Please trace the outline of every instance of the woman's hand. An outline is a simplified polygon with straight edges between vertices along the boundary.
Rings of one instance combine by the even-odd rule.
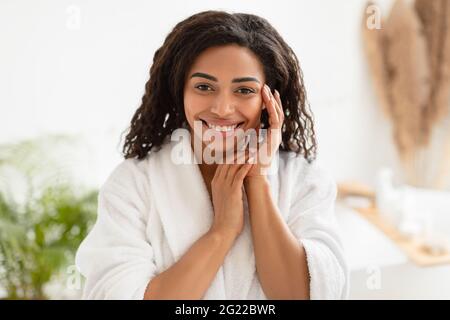
[[[237,237],[243,229],[244,223],[243,195],[242,188],[244,179],[252,165],[245,162],[242,164],[220,164],[218,165],[211,183],[212,197],[214,212],[214,220],[212,228],[230,233],[232,236]]]
[[[269,116],[269,127],[262,143],[259,143],[260,137],[260,125],[256,128],[257,132],[259,145],[257,150],[250,150],[250,155],[254,163],[250,171],[248,172],[247,177],[264,176],[267,174],[267,170],[271,165],[273,158],[281,143],[282,139],[281,129],[284,121],[284,113],[279,92],[275,89],[275,95],[272,94],[270,89],[265,83],[263,90],[262,89],[263,102],[267,109]]]

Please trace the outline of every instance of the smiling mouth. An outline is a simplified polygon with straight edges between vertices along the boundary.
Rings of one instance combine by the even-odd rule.
[[[202,122],[207,128],[215,130],[219,132],[231,132],[243,126],[245,122],[240,122],[232,125],[224,126],[217,125],[211,124],[202,119],[200,119]]]

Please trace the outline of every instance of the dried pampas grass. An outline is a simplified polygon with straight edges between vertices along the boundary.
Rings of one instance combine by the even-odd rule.
[[[362,30],[364,43],[375,88],[383,113],[392,120],[393,128],[393,137],[406,177],[407,183],[417,186],[427,186],[428,147],[433,133],[433,127],[448,114],[450,78],[450,24],[447,20],[450,16],[450,0],[416,0],[413,5],[402,0],[396,0],[388,17],[381,20],[382,29],[369,29],[367,23],[367,16],[364,15]],[[441,171],[446,172],[445,164],[441,164]],[[370,2],[366,8],[374,5]]]
[[[429,55],[428,61],[431,73],[430,78],[430,84],[431,88],[427,108],[426,116],[423,123],[425,132],[429,133],[434,123],[444,118],[448,111],[448,105],[450,90],[450,1],[446,0],[415,0],[415,9],[421,21],[427,44],[427,48]]]

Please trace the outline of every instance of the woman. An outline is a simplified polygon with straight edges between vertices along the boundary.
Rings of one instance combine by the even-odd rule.
[[[301,70],[295,54],[278,33],[266,20],[254,15],[216,11],[207,11],[196,14],[177,24],[155,55],[141,105],[134,115],[124,146],[125,159],[111,174],[100,190],[97,222],[78,250],[76,260],[77,266],[86,278],[83,298],[95,299],[346,299],[348,287],[348,275],[334,214],[336,185],[330,175],[315,163],[316,146],[312,115],[308,109]]]

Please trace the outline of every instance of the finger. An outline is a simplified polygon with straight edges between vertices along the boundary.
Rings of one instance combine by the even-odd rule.
[[[244,147],[237,153],[236,154],[236,162],[234,163],[241,165],[241,164],[245,164],[252,155],[251,141],[247,142]]]
[[[229,171],[227,178],[228,179],[230,180],[230,184],[232,184],[234,180],[236,174],[240,169],[241,167],[245,165],[245,163],[243,164],[237,164],[232,166]]]
[[[231,184],[232,184],[237,171],[244,165],[246,164],[249,157],[248,153],[248,149],[245,150],[239,154],[236,155],[236,164],[230,165],[227,176],[227,179],[230,179]]]
[[[281,125],[282,120],[281,116],[281,108],[278,101],[275,96],[271,93],[272,96],[270,97],[272,98],[274,114],[276,114],[276,116],[274,116],[275,122],[271,126],[272,128],[276,128],[278,129]]]
[[[249,149],[247,145],[244,149],[239,151],[236,155],[236,164],[243,164],[247,161],[249,152]]]
[[[247,148],[246,149],[246,154],[247,156],[246,161],[251,158],[253,157],[254,158],[258,152],[260,141],[262,135],[262,131],[261,130],[257,130],[255,135],[252,136]]]
[[[246,163],[240,167],[236,174],[235,174],[232,186],[234,187],[238,187],[242,186],[243,182],[244,179],[249,171],[253,165],[248,163]]]
[[[231,168],[233,165],[234,164],[227,163],[225,164],[224,165],[224,179],[227,180],[229,175],[229,172]]]
[[[213,180],[219,180],[223,179],[224,175],[224,165],[222,164],[218,164],[215,171],[214,175]]]
[[[275,100],[272,95],[270,91],[270,89],[266,84],[263,91],[265,92],[264,95],[266,105],[269,116],[269,123],[271,127],[275,126],[277,125],[279,121],[277,112],[275,106],[276,101]]]
[[[284,120],[284,113],[282,104],[280,95],[278,91],[278,90],[275,89],[275,94],[274,96],[277,103],[277,108],[280,121],[281,122],[285,121]]]
[[[218,164],[216,170],[217,176],[216,180],[221,181],[225,181],[227,177],[228,172],[230,165],[226,163],[222,164]],[[216,178],[216,173],[215,176]]]

